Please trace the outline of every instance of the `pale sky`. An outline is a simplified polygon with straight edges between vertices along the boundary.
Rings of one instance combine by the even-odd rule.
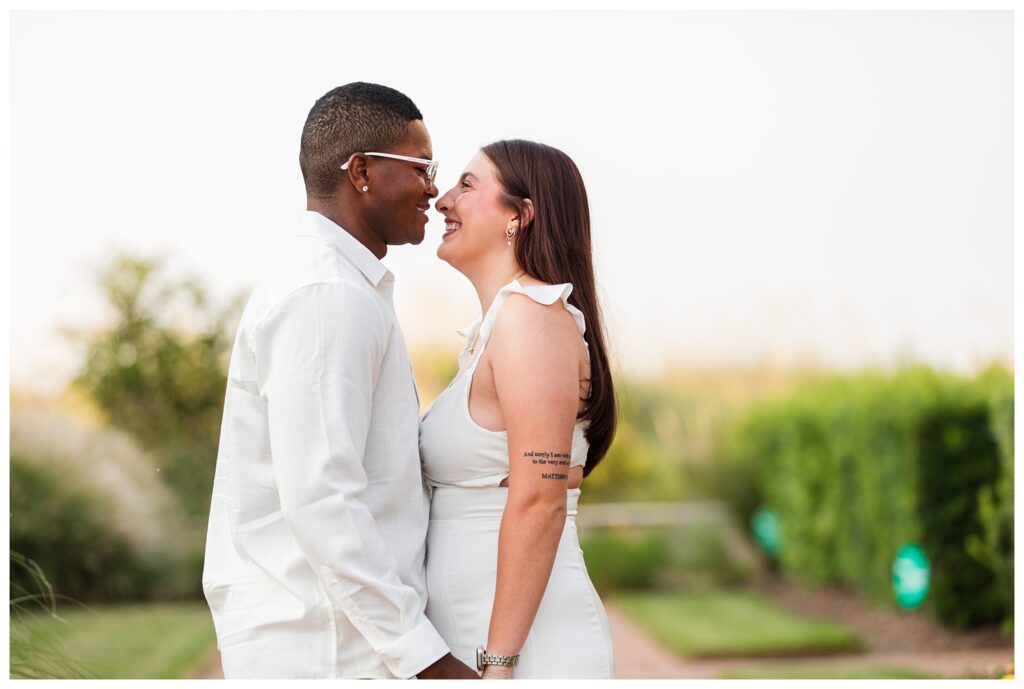
[[[18,388],[58,389],[79,364],[57,329],[101,323],[104,312],[93,278],[97,265],[115,249],[166,254],[175,273],[195,275],[221,298],[253,285],[276,237],[288,232],[306,204],[297,160],[300,129],[315,99],[337,85],[357,80],[383,83],[407,93],[423,111],[440,167],[438,187],[446,192],[479,146],[500,138],[531,138],[564,149],[582,170],[591,202],[596,268],[615,358],[626,373],[650,374],[669,364],[688,365],[813,362],[845,368],[912,358],[964,372],[995,357],[1011,362],[1013,349],[1013,20],[1010,11],[986,12],[429,12],[59,12],[14,12],[11,22],[11,377]],[[462,340],[454,331],[473,319],[480,306],[467,280],[434,256],[444,226],[434,212],[422,245],[391,248],[385,262],[397,276],[396,305],[410,348],[431,345],[458,350]]]

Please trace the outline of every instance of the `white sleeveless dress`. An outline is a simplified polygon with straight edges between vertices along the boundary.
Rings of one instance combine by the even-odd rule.
[[[485,315],[461,333],[467,337],[467,346],[459,356],[459,374],[421,416],[420,451],[425,479],[432,489],[426,560],[428,601],[425,613],[458,659],[475,669],[477,646],[486,646],[495,589],[499,530],[508,490],[499,483],[509,475],[507,433],[486,430],[475,423],[469,413],[468,400],[473,374],[485,348],[499,310],[508,295],[517,292],[548,306],[560,299],[573,316],[583,336],[585,325],[583,314],[568,302],[572,284],[523,286],[516,279],[499,291]],[[606,612],[590,580],[578,539],[575,519],[580,489],[567,489],[567,517],[547,587],[513,673],[513,678],[613,678],[614,672],[612,641]],[[577,423],[574,430],[570,466],[585,465],[588,448],[583,424]],[[479,333],[471,353],[468,348]]]

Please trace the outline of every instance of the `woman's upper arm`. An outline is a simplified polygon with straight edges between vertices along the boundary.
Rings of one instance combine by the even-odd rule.
[[[524,296],[512,294],[503,305],[488,345],[494,383],[508,435],[510,501],[516,498],[534,499],[543,498],[557,499],[563,506],[571,456],[572,437],[579,401],[578,329],[569,313],[558,302],[548,307]]]

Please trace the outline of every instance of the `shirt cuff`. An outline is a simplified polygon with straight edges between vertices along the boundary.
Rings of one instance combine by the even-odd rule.
[[[424,617],[420,623],[410,631],[397,639],[380,652],[383,661],[394,675],[400,678],[409,679],[451,651],[429,620]]]

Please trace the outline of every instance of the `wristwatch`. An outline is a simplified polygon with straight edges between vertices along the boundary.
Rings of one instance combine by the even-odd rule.
[[[476,656],[477,669],[482,672],[487,665],[494,665],[510,667],[514,667],[517,663],[519,658],[519,654],[510,656],[508,655],[488,654],[482,645],[477,647]]]

